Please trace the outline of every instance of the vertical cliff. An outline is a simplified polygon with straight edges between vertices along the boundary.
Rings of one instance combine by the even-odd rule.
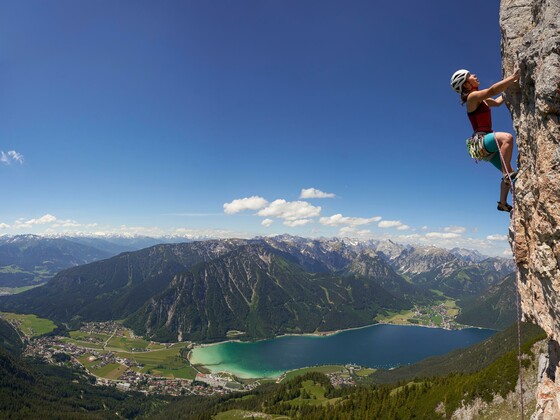
[[[502,34],[502,62],[504,75],[510,75],[518,66],[521,75],[519,85],[508,89],[506,100],[513,118],[519,154],[518,165],[519,171],[515,192],[515,206],[510,229],[510,238],[520,273],[519,287],[524,318],[541,326],[549,336],[549,352],[546,369],[542,374],[537,394],[538,404],[534,419],[545,419],[560,418],[560,181],[560,0],[501,0],[500,23]]]

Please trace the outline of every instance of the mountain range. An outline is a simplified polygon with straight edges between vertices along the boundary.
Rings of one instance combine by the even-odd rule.
[[[122,319],[138,333],[162,341],[223,339],[232,330],[244,332],[244,338],[264,338],[286,333],[326,331],[372,324],[380,311],[397,311],[437,301],[442,293],[468,303],[513,271],[513,262],[499,258],[483,258],[473,253],[450,251],[437,248],[404,246],[388,241],[357,241],[341,239],[310,239],[284,235],[270,238],[210,240],[175,244],[161,244],[63,270],[44,286],[16,295],[0,298],[0,310],[35,313],[73,327],[84,321]]]
[[[143,236],[123,236],[115,235],[93,236],[66,236],[62,235],[50,236],[42,236],[27,234],[11,236],[7,235],[0,236],[0,288],[16,288],[41,284],[50,280],[55,274],[64,269],[108,258],[124,252],[135,251],[162,243],[188,242],[184,237],[170,237],[154,238]]]
[[[19,235],[12,237],[4,236],[0,238],[0,287],[19,287],[40,284],[50,279],[59,271],[68,267],[75,266],[110,257],[112,253],[90,246],[74,242],[66,238],[46,238],[33,235]]]

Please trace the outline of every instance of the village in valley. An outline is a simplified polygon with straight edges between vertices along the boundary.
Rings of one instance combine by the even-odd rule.
[[[68,366],[88,374],[97,385],[114,386],[121,391],[135,391],[144,393],[176,396],[183,395],[222,395],[235,391],[249,391],[260,385],[263,380],[255,379],[240,379],[226,372],[212,373],[200,366],[189,364],[189,354],[194,344],[190,342],[172,343],[161,343],[145,340],[115,321],[85,323],[79,330],[71,331],[68,336],[50,334],[57,327],[48,320],[38,318],[33,315],[21,315],[0,313],[0,315],[17,328],[25,345],[24,355],[42,360],[51,364]],[[352,365],[319,367],[315,368],[327,374],[334,386],[352,386],[356,384],[356,379],[373,370]],[[299,370],[286,373],[275,380],[280,382],[297,374]],[[304,368],[302,372],[314,368]]]
[[[393,313],[387,313],[386,315],[377,317],[377,321],[381,323],[407,325],[417,325],[421,326],[442,328],[451,330],[464,328],[467,326],[459,324],[455,319],[460,310],[455,301],[451,299],[446,300],[429,306],[422,306],[414,305],[414,309]]]

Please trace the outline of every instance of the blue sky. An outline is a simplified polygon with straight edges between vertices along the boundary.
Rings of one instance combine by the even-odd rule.
[[[0,234],[76,232],[242,236],[282,234],[390,238],[399,242],[475,248],[489,255],[507,254],[508,215],[496,210],[500,174],[487,163],[475,164],[466,153],[464,141],[471,131],[464,109],[449,85],[450,74],[462,67],[476,73],[484,87],[501,80],[499,2],[480,0],[463,3],[447,0],[412,2],[252,0],[210,1],[6,1],[0,4],[0,189],[1,193]],[[506,106],[493,111],[495,131],[513,131]]]

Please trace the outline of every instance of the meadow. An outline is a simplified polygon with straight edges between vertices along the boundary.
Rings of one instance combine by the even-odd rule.
[[[19,330],[28,337],[37,337],[51,332],[56,329],[56,325],[51,320],[37,317],[36,315],[30,314],[17,314],[0,312],[0,316],[9,321],[17,325]]]
[[[172,378],[195,379],[197,372],[182,355],[182,350],[186,348],[188,344],[182,343],[172,345],[168,348],[164,347],[158,350],[153,350],[142,352],[116,351],[115,356],[125,358],[135,361],[143,366],[140,372],[158,376],[162,376]]]
[[[295,370],[287,372],[285,376],[280,382],[284,382],[294,378],[305,374],[309,372],[317,372],[325,374],[332,373],[342,372],[344,370],[344,366],[340,365],[324,365],[322,366],[308,367]]]

